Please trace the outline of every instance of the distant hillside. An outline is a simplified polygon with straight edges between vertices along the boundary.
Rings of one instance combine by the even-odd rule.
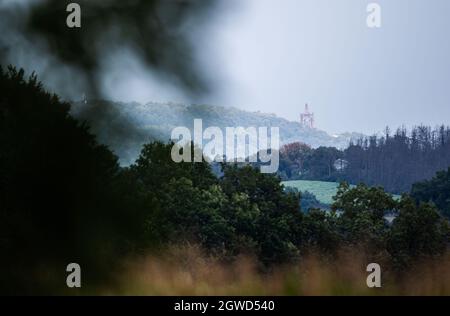
[[[216,126],[221,128],[242,126],[243,127],[257,127],[261,126],[274,127],[279,127],[281,145],[298,141],[305,143],[313,147],[326,146],[341,148],[347,147],[351,139],[360,137],[360,134],[352,133],[331,136],[324,131],[302,127],[299,122],[288,121],[273,114],[243,111],[233,107],[223,107],[207,105],[188,105],[172,103],[157,103],[151,102],[146,104],[132,103],[124,103],[104,101],[91,101],[86,104],[79,102],[73,105],[72,113],[78,118],[88,121],[92,127],[92,131],[97,134],[100,140],[112,148],[121,159],[121,163],[126,164],[132,163],[139,153],[140,147],[143,143],[152,140],[168,141],[173,128],[179,126],[185,126],[192,129],[194,119],[199,118],[203,119],[203,128],[210,126]]]

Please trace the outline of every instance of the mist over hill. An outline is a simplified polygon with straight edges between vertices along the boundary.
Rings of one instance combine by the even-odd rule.
[[[232,107],[224,107],[208,105],[189,105],[169,102],[165,103],[150,102],[146,104],[135,103],[127,103],[96,100],[87,102],[77,102],[72,105],[72,112],[74,116],[89,123],[93,133],[97,135],[100,141],[110,147],[120,158],[120,162],[125,165],[132,163],[137,158],[142,144],[154,140],[159,140],[165,142],[169,141],[172,129],[178,126],[185,126],[192,130],[194,119],[202,119],[204,129],[210,126],[217,126],[224,131],[226,127],[279,127],[280,135],[280,145],[299,141],[307,144],[314,148],[322,146],[328,146],[342,149],[347,147],[351,139],[361,138],[362,134],[350,133],[331,135],[322,130],[303,127],[298,121],[290,121],[272,114],[257,112],[249,112]]]

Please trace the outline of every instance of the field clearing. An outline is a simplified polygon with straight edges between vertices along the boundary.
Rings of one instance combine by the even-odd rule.
[[[339,184],[338,182],[311,181],[309,180],[294,180],[292,181],[283,181],[282,184],[286,187],[291,187],[296,188],[300,191],[308,191],[316,196],[317,200],[320,202],[328,205],[334,203],[332,198],[336,195]],[[402,197],[399,195],[393,195],[393,198],[397,200]],[[350,185],[351,189],[355,187],[355,185]]]
[[[317,200],[325,204],[331,204],[333,201],[332,197],[337,194],[337,189],[340,183],[334,182],[315,181],[303,180],[295,180],[293,181],[285,181],[281,183],[286,187],[292,187],[296,188],[300,191],[308,191],[316,196]]]

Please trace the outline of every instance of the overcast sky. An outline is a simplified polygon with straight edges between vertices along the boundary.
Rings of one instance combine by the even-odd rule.
[[[352,131],[370,134],[382,131],[388,124],[392,129],[400,126],[450,124],[450,0],[378,0],[382,10],[382,26],[378,29],[368,29],[366,7],[373,0],[219,0],[223,4],[210,17],[209,28],[195,20],[190,26],[198,29],[193,38],[202,70],[213,85],[212,93],[207,96],[186,96],[176,85],[142,65],[134,52],[125,46],[115,49],[105,48],[101,56],[101,73],[98,77],[104,97],[113,100],[146,102],[151,101],[174,101],[232,106],[251,111],[270,112],[291,120],[298,120],[306,102],[315,113],[317,127],[332,133]],[[68,98],[81,98],[82,91],[71,77],[64,73],[65,68],[53,71],[58,64],[36,49],[27,48],[33,43],[21,46],[14,44],[17,48],[12,62],[31,71],[36,70],[52,90]],[[20,43],[24,36],[6,31],[3,38],[13,38],[12,43]],[[17,0],[0,0],[0,5],[10,5]],[[20,0],[26,5],[39,0]]]
[[[443,123],[450,124],[450,0],[377,0],[382,9],[382,28],[372,30],[366,26],[366,5],[373,1],[357,0],[243,0],[234,2],[234,9],[215,19],[214,29],[202,56],[205,62],[220,79],[216,94],[210,97],[208,101],[221,105],[232,105],[243,109],[270,112],[289,119],[297,120],[307,101],[316,115],[317,127],[330,132],[356,131],[370,134],[382,130],[386,125],[397,127],[403,124],[407,126],[423,123],[433,125]]]

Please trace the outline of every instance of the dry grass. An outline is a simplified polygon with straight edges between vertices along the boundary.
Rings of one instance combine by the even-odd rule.
[[[217,260],[204,254],[197,246],[169,248],[165,255],[149,256],[145,259],[133,260],[126,260],[124,272],[117,280],[117,286],[101,290],[99,294],[106,295],[253,295],[259,296],[264,295],[450,295],[450,255],[440,259],[440,264],[436,262],[429,262],[418,265],[413,270],[404,272],[401,278],[388,271],[382,271],[382,289],[369,289],[366,285],[366,279],[368,274],[365,270],[368,263],[356,252],[343,251],[334,262],[326,262],[315,256],[311,256],[297,264],[277,268],[272,271],[263,273],[259,271],[254,261],[247,257],[242,257],[229,264],[221,263]]]

